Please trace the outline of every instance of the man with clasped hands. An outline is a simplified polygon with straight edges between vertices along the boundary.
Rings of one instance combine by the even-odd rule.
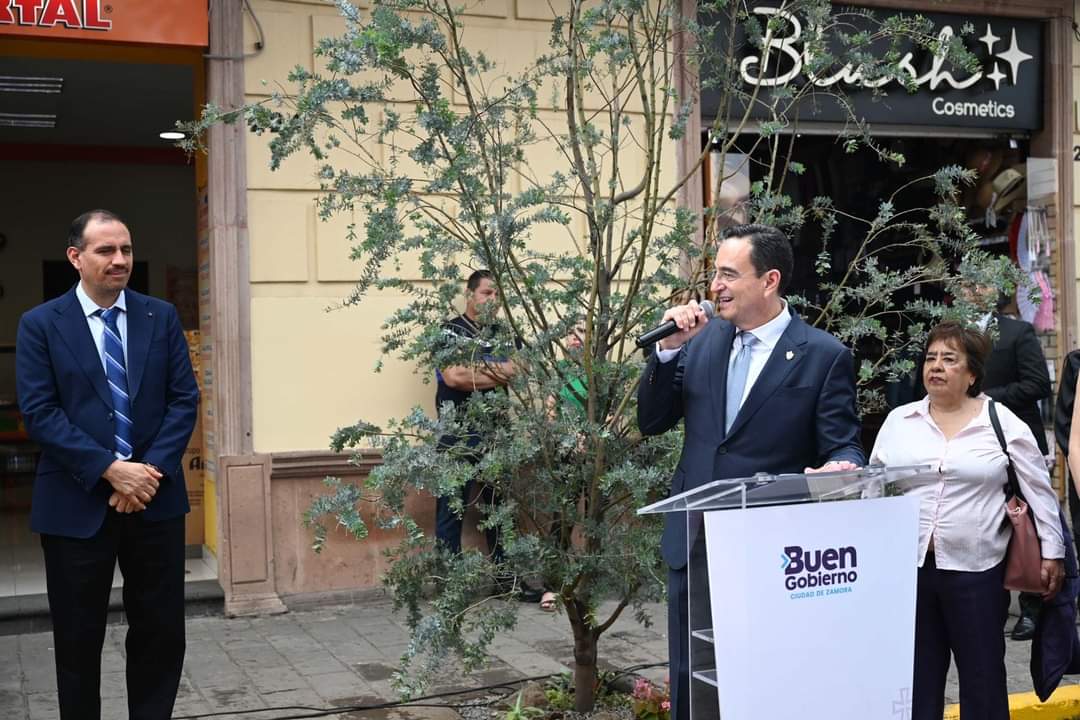
[[[717,317],[709,320],[695,301],[665,311],[663,321],[674,320],[680,331],[660,341],[642,376],[639,391],[638,422],[644,435],[661,434],[685,420],[685,441],[670,491],[673,496],[716,479],[746,477],[759,472],[786,473],[850,470],[863,464],[852,353],[834,337],[810,326],[790,310],[782,295],[793,269],[793,254],[787,237],[774,227],[751,224],[728,227],[716,249],[715,273],[711,283]],[[680,517],[668,516],[660,550],[669,567],[669,646],[673,720],[689,719],[689,632],[686,522]],[[694,695],[712,706],[694,708],[698,718],[715,717],[716,691]],[[691,552],[701,552],[705,538],[698,532]],[[736,588],[716,587],[717,591],[740,591]],[[724,636],[718,627],[717,642]]]
[[[127,226],[112,212],[93,209],[72,222],[66,256],[81,278],[70,291],[25,313],[17,334],[16,371],[19,404],[29,435],[42,449],[33,490],[31,528],[41,534],[54,643],[61,720],[99,720],[101,657],[113,571],[118,561],[124,579],[123,598],[127,620],[126,659],[129,720],[165,720],[171,717],[184,659],[184,516],[189,510],[181,459],[195,425],[199,393],[176,309],[170,304],[126,288],[133,266],[132,240]]]

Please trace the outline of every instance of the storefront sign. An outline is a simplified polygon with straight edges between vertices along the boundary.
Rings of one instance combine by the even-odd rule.
[[[872,123],[945,125],[981,129],[1034,130],[1042,127],[1043,42],[1041,25],[1038,21],[932,13],[923,15],[933,23],[935,35],[943,45],[959,40],[979,61],[979,67],[970,72],[950,65],[945,57],[911,44],[899,51],[898,66],[916,88],[911,92],[895,77],[866,78],[861,67],[852,63],[815,73],[813,52],[806,40],[821,31],[802,17],[778,7],[773,4],[757,4],[750,11],[763,28],[776,18],[783,21],[763,43],[749,43],[742,27],[736,42],[738,79],[745,93],[758,93],[750,115],[754,119],[772,119],[774,91],[781,88],[786,92],[806,92],[797,109],[801,120],[843,122],[848,119],[846,111],[832,94],[841,94],[850,101],[855,115]],[[855,13],[844,10],[843,22],[847,33],[870,30],[889,15],[860,9]],[[717,90],[703,90],[703,113],[708,117],[721,114]],[[742,117],[742,108],[736,99],[731,117]],[[892,48],[885,39],[877,45],[883,54]],[[837,48],[833,54],[843,59],[844,50]],[[796,115],[794,108],[785,114],[791,119]],[[786,99],[774,104],[783,109]]]
[[[45,38],[94,40],[147,44],[203,47],[208,45],[208,0],[0,0],[0,35]]]

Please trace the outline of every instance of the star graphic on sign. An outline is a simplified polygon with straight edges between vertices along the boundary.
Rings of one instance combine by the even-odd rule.
[[[993,34],[991,25],[987,22],[986,34],[978,39],[986,45],[988,49],[988,53],[993,53],[994,47],[995,45],[1001,38]]]
[[[1001,81],[1007,77],[1004,73],[1000,71],[999,64],[995,61],[993,71],[985,76],[990,80],[994,82],[996,90],[999,90]]]
[[[1025,61],[1032,59],[1033,56],[1026,53],[1019,49],[1016,36],[1015,27],[1012,31],[1010,48],[1005,52],[995,55],[1010,64],[1012,76],[1012,84],[1015,85],[1017,81],[1019,66]]]

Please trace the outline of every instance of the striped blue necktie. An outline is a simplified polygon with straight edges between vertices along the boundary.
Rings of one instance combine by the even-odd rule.
[[[97,311],[105,322],[104,343],[106,374],[113,401],[115,417],[114,444],[114,453],[118,459],[127,459],[131,457],[133,449],[131,442],[132,434],[132,426],[127,374],[122,340],[118,326],[118,317],[121,310],[117,307]]]

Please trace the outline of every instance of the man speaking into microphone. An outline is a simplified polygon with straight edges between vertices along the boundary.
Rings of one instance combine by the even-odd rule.
[[[728,227],[717,247],[715,269],[710,289],[715,299],[715,317],[711,320],[696,302],[667,309],[662,321],[674,321],[679,330],[659,341],[639,386],[638,423],[645,435],[661,434],[685,419],[685,441],[672,482],[671,496],[718,479],[746,477],[759,472],[778,473],[851,470],[866,462],[860,444],[852,352],[831,335],[810,326],[790,310],[782,296],[793,270],[793,253],[785,234],[770,226],[751,224]],[[660,549],[669,567],[669,657],[673,720],[689,719],[689,639],[687,553],[704,551],[703,533],[689,547],[684,517],[668,515]],[[717,717],[715,688],[695,695],[695,720]],[[714,628],[715,642],[724,642],[724,627]],[[713,591],[741,592],[740,588],[713,587]]]

